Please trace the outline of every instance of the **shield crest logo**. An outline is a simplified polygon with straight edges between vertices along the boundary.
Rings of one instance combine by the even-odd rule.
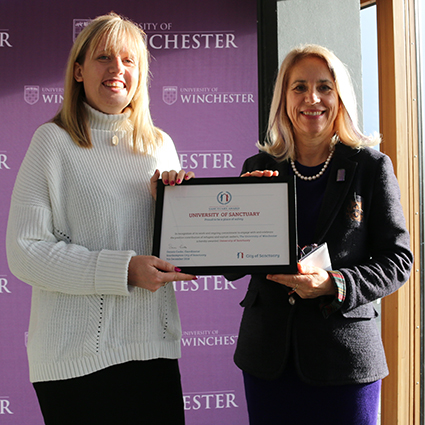
[[[80,32],[91,22],[91,19],[73,19],[73,41],[75,41]]]
[[[177,100],[177,87],[175,86],[164,86],[163,89],[163,100],[166,104],[170,105],[174,104]]]
[[[32,105],[39,101],[39,86],[25,86],[24,89],[24,99],[28,104]]]

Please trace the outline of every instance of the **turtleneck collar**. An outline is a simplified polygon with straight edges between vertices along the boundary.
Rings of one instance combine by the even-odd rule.
[[[131,112],[128,108],[124,113],[118,114],[106,114],[99,111],[84,103],[87,113],[88,121],[90,128],[98,130],[116,131],[121,129],[125,129],[129,123],[131,128],[131,122],[130,124],[129,119]]]

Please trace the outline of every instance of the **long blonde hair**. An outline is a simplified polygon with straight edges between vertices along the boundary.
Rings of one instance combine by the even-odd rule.
[[[74,67],[75,63],[83,64],[87,54],[95,51],[101,41],[105,38],[107,51],[114,53],[119,52],[126,43],[138,61],[139,74],[138,85],[133,98],[128,106],[131,111],[130,120],[133,131],[133,147],[135,152],[152,152],[162,141],[162,132],[154,126],[150,113],[148,88],[149,76],[149,55],[146,44],[146,35],[137,25],[128,19],[111,12],[110,14],[97,17],[78,35],[70,52],[65,75],[64,96],[63,104],[61,109],[52,121],[67,131],[78,146],[85,148],[92,148],[90,130],[87,120],[87,112],[84,105],[85,97],[83,82],[77,82],[74,77]]]
[[[257,144],[260,150],[267,152],[282,161],[290,158],[294,160],[296,156],[294,135],[292,125],[286,111],[286,96],[290,72],[295,65],[304,58],[311,56],[320,58],[326,63],[334,80],[338,94],[340,106],[335,122],[335,135],[330,143],[335,143],[339,140],[343,143],[354,148],[377,145],[381,139],[379,134],[368,136],[364,135],[358,127],[357,104],[352,82],[348,71],[343,63],[338,59],[334,53],[322,46],[311,44],[306,44],[292,49],[287,55],[281,65],[276,81],[270,111],[266,140],[264,145]]]

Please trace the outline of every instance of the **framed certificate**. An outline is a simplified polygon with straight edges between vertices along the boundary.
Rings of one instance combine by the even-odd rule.
[[[297,273],[297,249],[295,195],[295,183],[292,177],[257,178],[253,177],[197,178],[185,181],[180,185],[172,186],[164,185],[160,179],[158,184],[154,234],[153,255],[169,262],[186,273],[201,275],[220,275],[226,273]]]

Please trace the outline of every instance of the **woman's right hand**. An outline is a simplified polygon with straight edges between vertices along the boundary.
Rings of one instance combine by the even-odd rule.
[[[128,269],[128,284],[146,289],[152,292],[156,291],[170,282],[175,281],[181,281],[196,280],[197,277],[189,274],[181,273],[180,270],[171,264],[154,256],[147,256],[139,255],[131,258]]]
[[[170,171],[164,171],[161,176],[162,180],[165,185],[175,186],[177,184],[181,184],[183,180],[189,180],[195,177],[194,173],[190,171],[185,173],[185,170],[181,170],[178,172],[174,170]],[[151,194],[156,201],[157,187],[157,183],[160,176],[160,171],[156,170],[150,180],[151,190]]]
[[[241,176],[242,177],[274,177],[279,175],[279,171],[275,170],[255,170],[255,171],[243,173]]]

